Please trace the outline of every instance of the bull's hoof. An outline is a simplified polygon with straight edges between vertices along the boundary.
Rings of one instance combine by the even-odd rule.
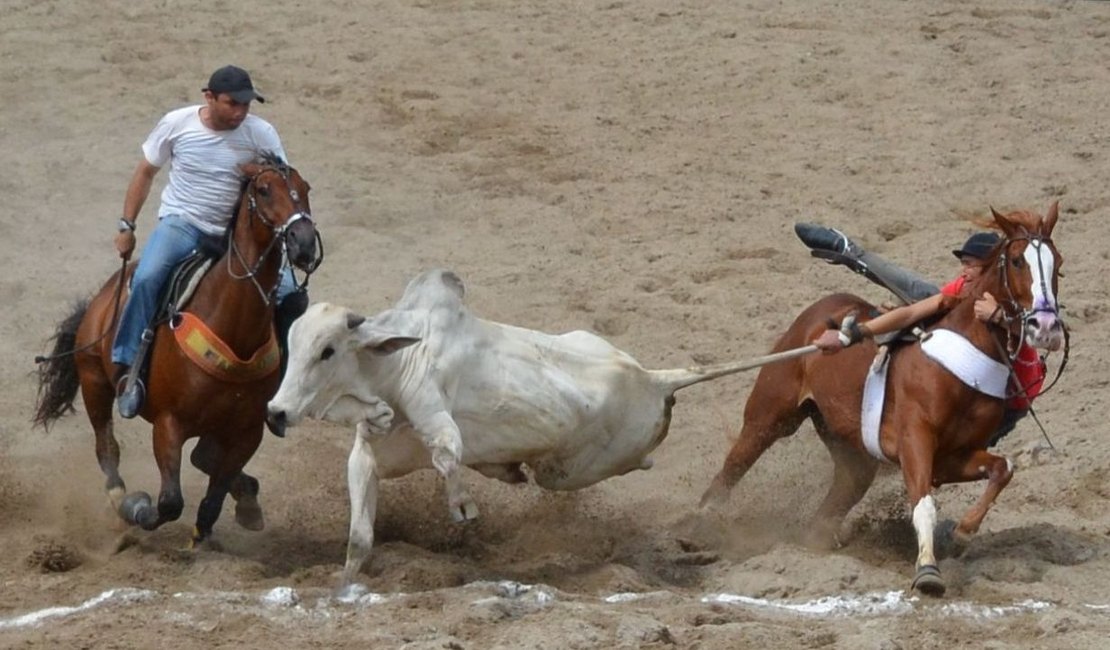
[[[966,550],[970,542],[970,537],[959,531],[957,522],[951,519],[946,519],[938,523],[934,530],[934,549],[938,559],[961,557]]]
[[[729,498],[731,490],[722,482],[715,478],[711,484],[702,495],[699,505],[701,509],[721,507],[726,504]]]
[[[349,603],[357,601],[362,597],[370,594],[369,588],[365,585],[358,582],[348,581],[344,580],[335,590],[334,595],[337,601]]]
[[[463,523],[477,519],[479,515],[478,507],[473,500],[467,499],[459,505],[450,508],[451,517],[454,523]]]
[[[914,580],[912,584],[912,589],[919,591],[926,595],[934,597],[939,597],[943,596],[946,590],[946,586],[942,579],[938,568],[934,565],[924,565],[918,569]]]
[[[238,524],[245,529],[252,531],[260,531],[264,529],[265,523],[262,509],[258,504],[256,499],[244,497],[236,502],[235,513],[235,519]]]

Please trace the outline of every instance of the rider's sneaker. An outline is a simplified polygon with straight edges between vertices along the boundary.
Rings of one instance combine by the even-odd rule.
[[[797,223],[794,228],[797,235],[806,246],[812,249],[827,251],[851,258],[856,258],[863,252],[862,248],[841,232],[835,229],[808,223]]]
[[[122,378],[118,384],[118,394],[116,402],[119,413],[122,418],[129,419],[133,418],[138,414],[142,407],[145,396],[145,390],[142,383],[137,377],[128,381],[129,377],[127,372],[122,372]]]

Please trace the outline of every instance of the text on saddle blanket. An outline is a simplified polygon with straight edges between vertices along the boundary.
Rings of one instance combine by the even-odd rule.
[[[248,359],[242,359],[235,354],[226,343],[213,333],[199,317],[189,312],[182,312],[176,316],[176,323],[173,328],[175,338],[180,348],[190,360],[207,373],[220,380],[243,383],[257,380],[267,376],[277,370],[280,358],[280,352],[275,334],[272,327],[267,341]]]

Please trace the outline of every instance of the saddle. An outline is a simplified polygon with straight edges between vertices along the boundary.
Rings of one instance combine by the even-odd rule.
[[[196,288],[215,260],[222,256],[223,252],[218,246],[202,241],[202,245],[176,266],[160,295],[155,316],[143,331],[132,370],[135,378],[145,386],[148,380],[149,370],[149,353],[159,327],[175,318],[192,295]]]

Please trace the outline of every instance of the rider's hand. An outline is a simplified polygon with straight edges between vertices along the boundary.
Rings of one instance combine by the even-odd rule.
[[[832,354],[837,352],[846,347],[839,330],[833,329],[828,329],[811,343],[815,345],[825,354]]]
[[[998,317],[1001,315],[998,303],[991,293],[985,291],[983,296],[976,300],[974,304],[974,312],[977,319],[985,323],[991,323],[998,322]]]
[[[129,260],[135,247],[136,239],[133,231],[125,230],[116,234],[115,241],[115,246],[122,260]]]

